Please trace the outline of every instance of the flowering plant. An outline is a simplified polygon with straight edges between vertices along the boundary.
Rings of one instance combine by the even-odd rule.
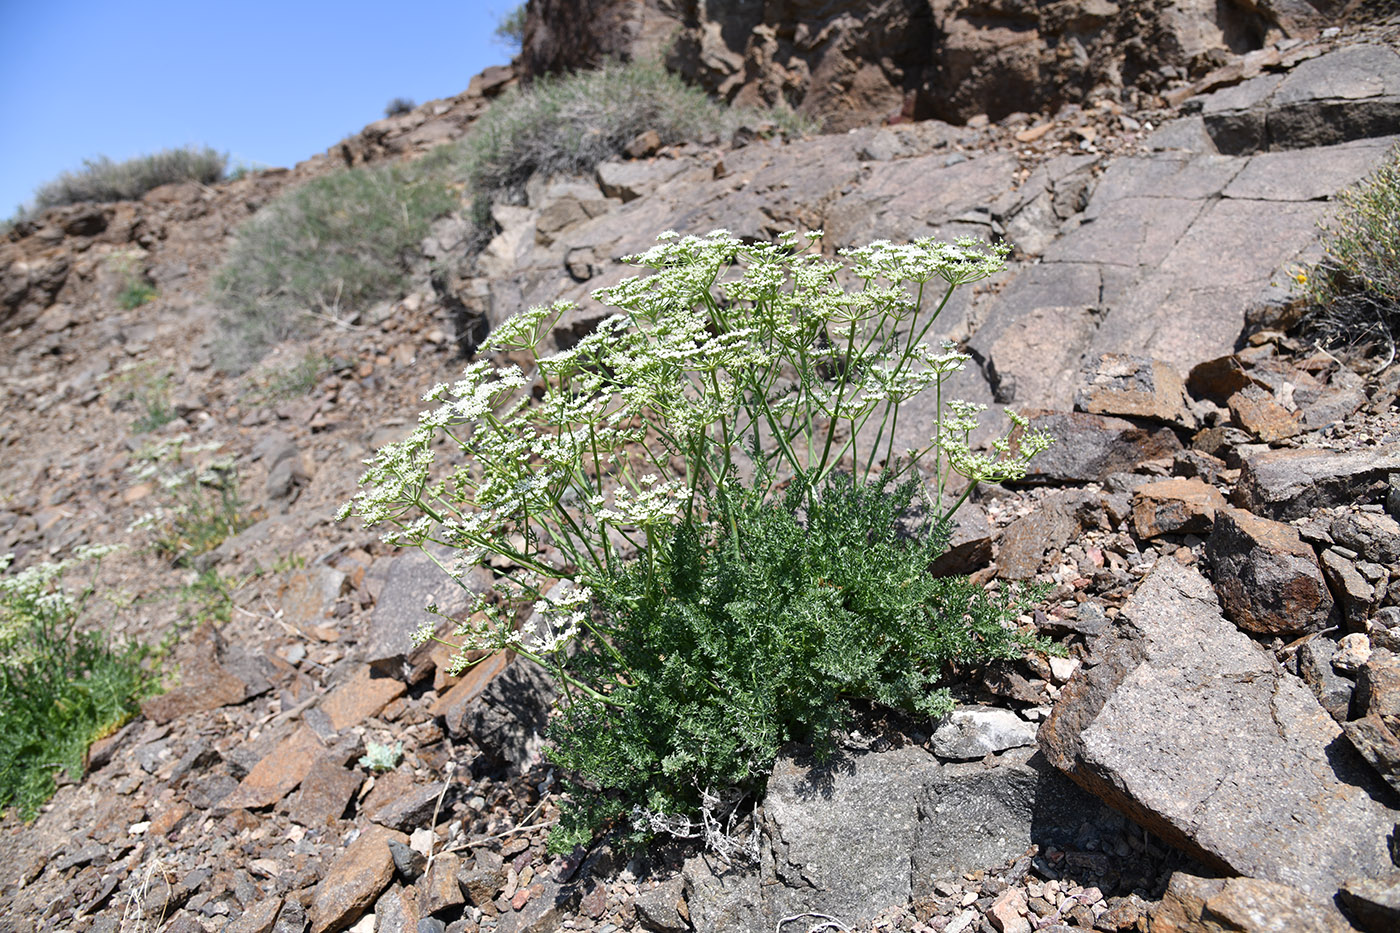
[[[357,512],[368,526],[389,525],[385,540],[402,545],[442,544],[461,552],[443,568],[460,582],[468,569],[495,554],[513,566],[502,575],[506,595],[533,603],[544,624],[519,632],[509,614],[483,597],[458,632],[461,666],[469,651],[509,648],[544,663],[591,621],[587,612],[593,588],[627,555],[646,554],[658,527],[698,516],[703,493],[741,469],[764,477],[764,497],[791,476],[813,495],[838,468],[866,481],[876,472],[903,473],[931,452],[938,495],[952,471],[969,480],[959,500],[937,517],[946,520],[978,483],[1018,478],[1049,439],[1009,411],[1020,438],[1002,437],[987,455],[972,452],[968,440],[981,406],[952,401],[921,451],[894,450],[900,403],[928,389],[941,394],[943,382],[970,359],[947,342],[931,346],[925,339],[956,288],[1003,270],[1007,247],[925,239],[903,246],[881,241],[845,252],[849,265],[798,249],[795,232],[772,244],[747,244],[723,230],[700,238],[662,234],[658,245],[628,261],[654,271],[595,293],[595,298],[620,310],[570,348],[542,355],[543,339],[572,303],[533,308],[499,325],[484,346],[523,357],[525,365],[477,360],[455,384],[439,384],[423,398],[437,403],[404,441],[382,447],[369,462],[360,493],[341,509],[340,519]],[[441,439],[454,456],[451,465],[437,462]],[[420,634],[432,636],[431,618]],[[568,581],[550,590],[547,580]]]
[[[926,339],[955,289],[1003,269],[1007,249],[970,242],[877,242],[828,261],[787,233],[774,244],[749,244],[718,230],[702,238],[663,234],[657,246],[628,260],[651,271],[593,295],[619,311],[557,353],[541,352],[546,337],[572,304],[534,308],[499,325],[484,346],[503,358],[473,362],[458,382],[433,387],[414,431],[372,456],[359,493],[340,512],[387,528],[386,541],[424,549],[464,586],[466,571],[488,560],[499,580],[452,629],[456,673],[481,651],[512,650],[553,670],[570,701],[551,728],[552,758],[599,789],[576,786],[554,843],[566,849],[606,820],[631,812],[641,832],[716,824],[706,801],[739,800],[786,740],[820,741],[853,696],[932,715],[951,702],[936,685],[950,666],[1016,655],[1043,644],[1015,631],[1022,597],[992,597],[967,581],[932,581],[926,569],[944,545],[946,521],[979,483],[1017,478],[1050,440],[1012,412],[1013,432],[976,454],[968,441],[982,406],[942,400],[943,383],[970,359],[951,344]],[[894,449],[901,404],[926,390],[937,394],[937,420],[920,450]],[[928,498],[928,520],[913,536],[898,533],[896,519],[920,490]],[[954,472],[968,481],[952,505],[942,496]],[[911,474],[920,460],[932,461],[932,491]],[[437,619],[429,615],[418,637],[437,638]],[[700,808],[702,823],[676,815]]]

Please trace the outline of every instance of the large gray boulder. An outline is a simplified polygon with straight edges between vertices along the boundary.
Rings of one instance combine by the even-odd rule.
[[[1123,624],[1095,655],[1105,659],[1077,676],[1066,688],[1038,738],[1045,756],[1075,781],[1176,846],[1221,870],[1289,885],[1311,896],[1330,898],[1348,878],[1378,876],[1392,866],[1386,840],[1400,815],[1392,806],[1397,801],[1348,749],[1338,726],[1307,689],[1223,617],[1211,586],[1197,571],[1166,558],[1156,564],[1122,612]]]
[[[1391,473],[1400,472],[1400,444],[1342,452],[1312,448],[1271,450],[1245,460],[1234,496],[1237,505],[1256,514],[1281,521],[1305,517],[1314,509],[1347,504],[1367,499],[1384,501]]]

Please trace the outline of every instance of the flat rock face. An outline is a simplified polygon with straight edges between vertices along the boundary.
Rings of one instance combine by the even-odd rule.
[[[1352,503],[1374,488],[1384,488],[1391,472],[1400,471],[1400,445],[1360,449],[1343,453],[1317,449],[1288,449],[1267,451],[1245,461],[1235,493],[1236,504],[1255,514],[1282,521],[1304,517],[1314,509]]]
[[[1047,757],[1076,781],[1167,840],[1207,862],[1234,873],[1289,885],[1311,896],[1328,898],[1350,877],[1379,875],[1391,866],[1386,840],[1400,815],[1386,804],[1396,801],[1348,750],[1338,727],[1303,684],[1286,673],[1222,616],[1211,585],[1196,571],[1162,559],[1147,576],[1122,613],[1126,623],[1100,663],[1070,682],[1038,738]]]
[[[764,805],[765,824],[773,850],[764,858],[763,880],[781,881],[781,885],[765,885],[764,912],[774,920],[805,910],[826,912],[850,922],[867,922],[888,904],[906,902],[911,895],[909,853],[916,838],[918,795],[923,784],[933,779],[939,768],[937,761],[922,749],[911,747],[888,753],[857,755],[822,766],[805,766],[789,759],[780,759],[770,779]]]

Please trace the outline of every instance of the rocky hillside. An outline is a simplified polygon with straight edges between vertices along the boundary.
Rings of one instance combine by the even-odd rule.
[[[732,100],[790,101],[841,132],[783,141],[748,133],[662,148],[645,135],[587,177],[531,178],[523,203],[494,206],[489,243],[476,255],[468,206],[433,226],[403,297],[348,313],[240,375],[219,370],[209,282],[234,228],[296,183],[342,167],[411,158],[463,135],[517,73],[493,68],[462,94],[380,122],[293,170],[153,191],[139,202],[57,208],[13,228],[0,245],[0,497],[0,551],[26,566],[89,542],[128,545],[101,565],[91,622],[152,644],[171,637],[167,690],[91,751],[83,780],[63,784],[33,823],[0,822],[0,930],[332,932],[902,930],[912,931],[1395,929],[1400,911],[1393,832],[1400,817],[1400,612],[1392,585],[1400,562],[1400,422],[1396,368],[1369,373],[1293,339],[1292,274],[1319,254],[1318,228],[1337,193],[1382,165],[1400,140],[1400,22],[1314,31],[1325,4],[860,4],[738,4],[596,3],[531,3],[521,76],[665,46],[674,66]],[[626,274],[619,258],[646,248],[663,229],[699,234],[718,226],[761,241],[787,230],[825,230],[826,249],[927,236],[1003,236],[1017,247],[1011,269],[948,308],[939,329],[974,355],[957,394],[1029,412],[1059,440],[1023,485],[982,489],[965,510],[940,572],[968,573],[989,586],[1040,580],[1051,593],[1023,622],[1066,644],[1069,656],[990,665],[960,689],[958,711],[936,723],[862,709],[833,761],[785,754],[752,821],[757,864],[727,864],[679,843],[631,857],[605,843],[563,859],[544,853],[559,778],[539,754],[552,691],[534,666],[504,654],[451,678],[444,654],[410,642],[430,598],[450,614],[461,595],[427,558],[334,518],[371,450],[409,430],[426,390],[461,370],[460,348],[524,307],[571,297],[581,306],[550,338],[563,347],[590,331],[602,312],[586,296]],[[183,438],[196,466],[232,461],[245,528],[185,567],[173,568],[138,523],[165,504],[166,487],[143,472],[151,442]],[[123,311],[118,297],[133,272],[156,289],[156,300]],[[381,772],[362,762],[371,748],[402,743],[402,763]],[[913,410],[898,441],[923,440],[930,412]]]

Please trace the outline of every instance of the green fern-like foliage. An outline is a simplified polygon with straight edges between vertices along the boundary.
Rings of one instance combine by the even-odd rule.
[[[957,669],[1049,646],[1012,625],[1027,597],[998,597],[963,578],[935,578],[927,570],[946,545],[945,530],[926,526],[909,533],[898,523],[918,488],[912,480],[892,490],[886,480],[861,486],[838,476],[806,510],[804,490],[792,489],[780,505],[732,482],[720,487],[710,507],[719,531],[685,521],[642,560],[659,564],[653,576],[636,566],[620,571],[605,592],[604,610],[616,628],[611,644],[586,643],[575,663],[578,671],[607,684],[606,700],[582,697],[564,706],[550,729],[550,758],[578,777],[550,843],[561,852],[586,839],[608,820],[637,813],[691,815],[699,810],[702,793],[737,790],[760,796],[767,772],[785,743],[802,742],[824,754],[856,698],[915,713],[938,716],[952,707],[945,683]]]

